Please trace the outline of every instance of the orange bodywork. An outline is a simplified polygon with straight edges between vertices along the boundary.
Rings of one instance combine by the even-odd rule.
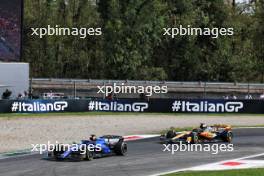
[[[213,139],[215,135],[214,133],[208,132],[202,132],[202,134],[201,132],[199,136],[202,137],[206,138],[207,139]]]

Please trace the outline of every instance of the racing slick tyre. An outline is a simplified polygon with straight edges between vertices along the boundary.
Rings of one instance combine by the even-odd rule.
[[[197,144],[198,142],[198,136],[196,132],[192,132],[190,135],[191,138],[190,143],[193,144]]]
[[[47,159],[55,159],[54,152],[55,151],[48,151],[47,154]]]
[[[123,141],[119,141],[115,146],[114,148],[114,152],[118,155],[122,156],[126,155],[127,151],[127,144]]]
[[[80,148],[76,151],[71,151],[70,156],[70,160],[73,161],[81,161],[86,159],[87,148],[86,150],[85,147],[86,146],[81,146],[81,148]]]
[[[229,142],[230,143],[232,141],[233,137],[233,133],[230,131],[228,131],[224,133],[222,137],[222,140],[225,142]]]
[[[88,148],[86,152],[85,160],[90,161],[94,159],[94,152],[93,151],[89,151]]]
[[[169,130],[166,134],[166,138],[169,139],[173,138],[174,136],[175,138],[175,133],[171,130]]]
[[[59,160],[59,156],[66,150],[68,149],[63,146],[64,145],[57,144],[52,151],[49,152],[49,157],[50,155],[53,159],[58,160]]]
[[[86,155],[84,154],[79,153],[81,152],[72,152],[70,155],[70,160],[72,161],[76,161],[76,162],[84,160]]]

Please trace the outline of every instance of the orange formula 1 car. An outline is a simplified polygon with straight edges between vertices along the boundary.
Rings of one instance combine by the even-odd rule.
[[[232,129],[230,125],[225,125],[219,124],[211,126],[207,126],[206,124],[202,123],[199,128],[193,129],[192,131],[188,131],[176,132],[172,128],[160,137],[161,141],[167,142],[170,143],[176,143],[181,141],[183,142],[190,143],[195,144],[193,143],[206,142],[213,142],[220,141],[227,142],[231,142],[233,137]]]

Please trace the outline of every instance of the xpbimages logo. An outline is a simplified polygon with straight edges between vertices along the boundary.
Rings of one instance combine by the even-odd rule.
[[[37,37],[42,38],[45,36],[78,36],[82,39],[86,38],[88,36],[98,36],[102,35],[102,31],[101,28],[85,28],[83,27],[79,28],[75,27],[71,28],[65,27],[61,27],[58,25],[53,26],[49,25],[47,27],[35,28],[31,28],[32,32],[31,35],[34,36],[39,36]]]
[[[58,101],[54,102],[45,103],[41,102],[13,102],[12,104],[11,111],[14,112],[56,112],[63,111],[68,107],[68,103],[65,101]]]
[[[223,143],[217,144],[219,143],[211,144],[194,144],[179,142],[180,143],[172,144],[163,144],[163,148],[162,151],[171,153],[173,155],[177,152],[209,152],[214,155],[218,154],[221,152],[233,152],[234,150],[234,145],[232,144],[221,144]]]

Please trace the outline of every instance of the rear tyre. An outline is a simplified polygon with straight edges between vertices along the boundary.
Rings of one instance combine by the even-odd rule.
[[[193,132],[190,134],[191,140],[191,144],[197,144],[198,142],[198,137],[197,133]]]
[[[228,143],[232,142],[233,137],[233,133],[229,131],[228,131],[224,133],[222,137],[222,138],[224,142],[228,142]]]
[[[115,146],[114,148],[114,152],[118,155],[122,156],[126,155],[127,151],[127,144],[123,141],[119,141]]]

